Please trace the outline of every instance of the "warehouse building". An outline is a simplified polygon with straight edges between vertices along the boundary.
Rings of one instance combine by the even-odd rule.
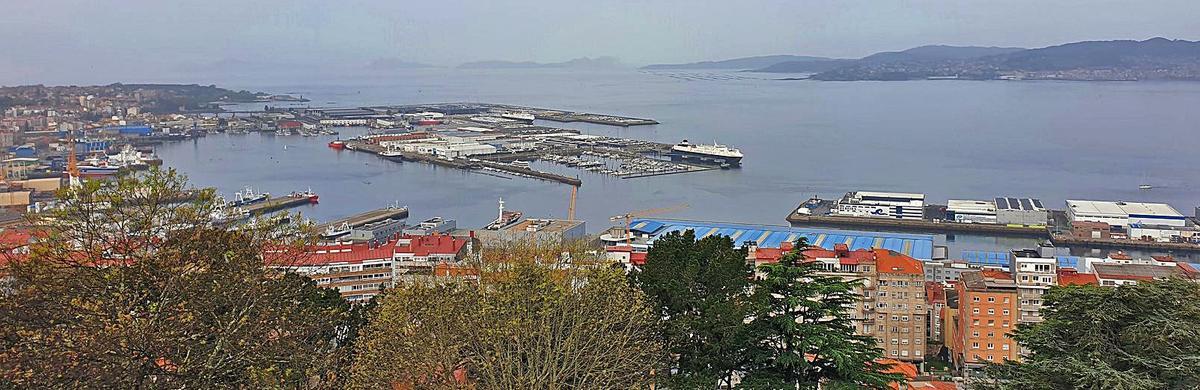
[[[1007,225],[1040,226],[1044,226],[1048,223],[1049,217],[1049,212],[1043,205],[1039,199],[1029,198],[999,197],[994,200],[996,208],[997,223]]]
[[[847,193],[843,198],[839,200],[831,212],[835,215],[846,216],[906,219],[923,219],[925,194],[912,193],[870,192],[864,191]]]
[[[997,215],[996,204],[990,201],[968,200],[953,200],[948,200],[946,218],[947,220],[962,223],[980,223],[993,224],[997,223]]]
[[[1181,227],[1186,226],[1186,217],[1171,206],[1163,203],[1149,203],[1077,200],[1066,200],[1068,218],[1073,222],[1081,221],[1090,222],[1102,222],[1114,227],[1126,228],[1132,225],[1156,225]]]

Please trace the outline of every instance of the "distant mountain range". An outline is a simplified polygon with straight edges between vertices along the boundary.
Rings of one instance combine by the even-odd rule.
[[[1147,40],[1087,41],[1034,49],[1002,47],[948,46],[941,45],[923,46],[902,51],[878,53],[855,60],[791,61],[776,63],[752,71],[770,73],[811,73],[811,79],[845,81],[866,80],[963,79],[983,80],[994,79],[1089,80],[1200,80],[1200,42],[1155,38]]]
[[[674,64],[654,64],[645,66],[640,69],[655,70],[676,70],[695,69],[732,70],[750,70],[766,68],[776,64],[792,62],[800,63],[834,61],[834,59],[823,57],[788,55],[770,55],[762,56],[747,57],[724,60]]]
[[[458,66],[459,69],[515,69],[548,68],[591,69],[609,69],[622,67],[620,61],[614,57],[598,57],[594,58],[584,57],[563,62],[551,63],[543,63],[526,61],[522,62],[506,61],[483,61],[463,63]]]

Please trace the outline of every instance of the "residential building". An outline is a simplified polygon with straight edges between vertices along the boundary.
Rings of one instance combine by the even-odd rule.
[[[1196,271],[1182,263],[1175,265],[1141,264],[1097,263],[1091,265],[1100,286],[1112,286],[1131,285],[1140,282],[1165,279],[1171,277],[1196,278]]]
[[[832,211],[832,215],[905,219],[923,219],[925,194],[908,193],[874,192],[860,191],[848,193],[836,203]]]
[[[364,302],[400,280],[437,275],[461,275],[455,268],[461,268],[461,261],[467,258],[476,244],[473,237],[461,238],[439,234],[424,236],[404,236],[378,245],[371,243],[339,243],[316,245],[298,256],[292,256],[289,251],[268,252],[265,256],[273,267],[306,275],[315,280],[318,286],[336,289],[346,299],[352,302]]]
[[[518,241],[532,241],[559,244],[585,238],[586,234],[585,222],[577,220],[540,219],[531,218],[503,227],[498,230],[481,230],[477,233],[482,241],[489,243],[498,243]]]
[[[943,336],[944,330],[942,326],[942,316],[947,304],[946,286],[942,283],[932,282],[925,281],[925,292],[927,315],[926,336],[930,341],[932,345],[938,345],[942,344],[944,340]]]
[[[956,286],[958,301],[953,342],[951,348],[951,357],[956,367],[970,371],[991,363],[999,363],[1005,360],[1015,360],[1019,358],[1017,343],[1008,336],[1019,322],[1018,288],[1011,274],[996,270],[986,269],[978,271],[966,272]]]
[[[1053,286],[1057,285],[1057,259],[1052,256],[1044,255],[1037,250],[1030,249],[1012,250],[1009,269],[1017,286],[1019,303],[1018,309],[1019,313],[1018,321],[1022,324],[1028,324],[1041,322],[1042,296]]]

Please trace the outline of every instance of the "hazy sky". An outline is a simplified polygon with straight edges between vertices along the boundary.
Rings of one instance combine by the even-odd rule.
[[[1079,40],[1167,38],[1200,40],[1200,1],[1196,0],[911,0],[745,1],[671,0],[520,0],[510,1],[442,0],[351,1],[337,0],[292,2],[231,0],[179,1],[145,0],[103,1],[0,0],[0,84],[73,82],[81,80],[125,81],[230,70],[249,71],[275,68],[282,64],[298,69],[360,68],[383,57],[448,66],[468,61],[500,59],[552,62],[585,56],[614,56],[631,65],[704,60],[768,54],[801,54],[850,58],[927,44],[1039,47]]]

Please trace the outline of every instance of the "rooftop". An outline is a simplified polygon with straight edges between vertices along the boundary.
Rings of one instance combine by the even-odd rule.
[[[1097,285],[1099,284],[1097,276],[1094,274],[1090,274],[1080,273],[1076,270],[1072,268],[1061,268],[1057,270],[1058,284],[1063,286],[1076,285]]]
[[[501,230],[511,232],[540,232],[563,233],[584,223],[583,221],[573,220],[541,219],[536,219],[530,218],[508,226]]]
[[[693,230],[699,239],[716,234],[730,237],[736,246],[754,244],[760,248],[778,248],[784,242],[793,242],[802,237],[806,238],[809,245],[833,250],[836,244],[845,244],[849,250],[882,248],[894,251],[919,260],[928,260],[932,259],[933,237],[928,235],[854,231],[846,230],[797,228],[780,226],[681,220],[657,219],[634,219],[631,224],[631,229],[636,232],[651,235],[651,241],[658,237],[672,232]]]
[[[1006,272],[988,269],[983,269],[985,270],[965,272],[960,276],[960,281],[966,290],[974,291],[993,292],[1016,291],[1016,284],[1011,275]]]
[[[1146,280],[1163,279],[1173,276],[1188,277],[1187,273],[1178,266],[1164,266],[1148,264],[1127,264],[1097,263],[1092,266],[1095,274],[1098,278],[1109,279],[1134,280]]]
[[[1071,200],[1066,200],[1067,207],[1077,213],[1118,215],[1164,216],[1181,218],[1184,216],[1171,206],[1163,203],[1143,203],[1133,202],[1111,201]]]
[[[1029,198],[999,197],[995,198],[996,210],[1010,210],[1043,211],[1046,210],[1042,203],[1039,199]]]

